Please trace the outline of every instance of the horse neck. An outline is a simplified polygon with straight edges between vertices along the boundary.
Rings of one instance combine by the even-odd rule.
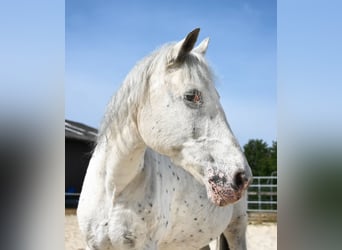
[[[108,126],[100,138],[97,146],[96,151],[102,155],[105,177],[106,193],[114,198],[124,190],[124,189],[142,169],[146,147],[140,136],[134,120],[131,115],[124,117],[117,117],[110,126]]]
[[[118,195],[134,178],[140,172],[143,167],[144,155],[146,149],[146,145],[141,137],[137,127],[137,119],[138,107],[144,100],[148,96],[146,83],[147,79],[147,67],[152,59],[151,57],[136,66],[128,75],[117,93],[112,99],[107,110],[104,122],[102,125],[97,148],[104,154],[105,162],[104,166],[106,175],[105,181],[107,192],[114,192],[114,195]]]

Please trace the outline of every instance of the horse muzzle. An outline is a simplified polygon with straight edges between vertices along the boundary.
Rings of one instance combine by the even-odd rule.
[[[251,177],[248,177],[244,171],[239,171],[234,174],[232,180],[228,180],[227,176],[225,174],[221,173],[216,174],[209,177],[208,182],[208,188],[207,186],[208,195],[211,199],[214,204],[218,206],[225,206],[237,202],[242,196],[250,184],[252,179]]]

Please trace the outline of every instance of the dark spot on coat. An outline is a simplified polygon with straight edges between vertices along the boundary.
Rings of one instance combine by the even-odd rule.
[[[197,218],[194,218],[195,221],[197,221]]]
[[[137,238],[133,236],[132,232],[127,231],[123,233],[122,237],[124,238],[123,242],[125,243],[123,244],[126,244],[130,246],[130,248],[134,248],[135,244],[135,242],[134,238]]]
[[[198,129],[197,131],[195,127],[193,127],[192,132],[192,138],[194,139],[198,139],[200,135],[199,136]]]
[[[149,206],[152,207],[154,205],[151,203],[149,203]]]
[[[212,155],[209,155],[208,158],[209,162],[214,163],[215,161],[215,160]]]

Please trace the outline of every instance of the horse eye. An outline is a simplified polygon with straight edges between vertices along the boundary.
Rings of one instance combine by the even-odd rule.
[[[201,92],[195,89],[194,89],[185,93],[184,97],[184,101],[191,107],[193,108],[197,108],[203,103],[202,99],[202,95]]]

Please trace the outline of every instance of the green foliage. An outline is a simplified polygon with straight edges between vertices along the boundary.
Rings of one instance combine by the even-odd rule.
[[[277,171],[277,142],[273,142],[271,147],[268,146],[267,143],[260,139],[251,139],[243,148],[248,162],[252,170],[254,176],[270,176],[273,172]]]

